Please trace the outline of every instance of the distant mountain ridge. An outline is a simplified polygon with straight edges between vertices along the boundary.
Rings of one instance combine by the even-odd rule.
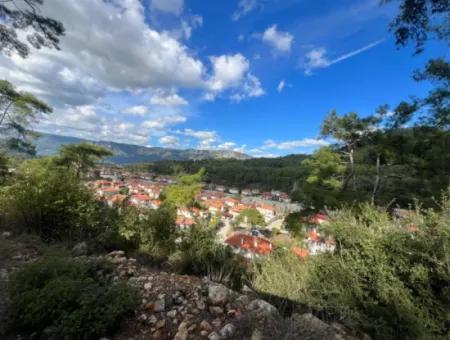
[[[243,160],[252,158],[245,154],[229,150],[210,150],[182,149],[174,149],[158,147],[148,147],[136,145],[104,141],[95,141],[73,137],[43,133],[35,142],[38,156],[46,156],[56,154],[60,146],[66,144],[77,144],[83,142],[89,142],[107,147],[114,152],[114,156],[106,158],[106,161],[116,164],[129,164],[143,162],[152,162],[166,160],[176,160],[180,161],[189,160],[222,159],[234,159]]]

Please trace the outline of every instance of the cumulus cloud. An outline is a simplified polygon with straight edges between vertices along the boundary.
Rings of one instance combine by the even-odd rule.
[[[179,140],[177,137],[168,135],[160,138],[159,137],[159,142],[162,146],[167,147],[175,147],[179,146]]]
[[[159,89],[160,90],[156,90],[154,94],[152,95],[150,99],[150,103],[154,105],[167,106],[183,106],[188,105],[188,103],[185,99],[178,95],[174,89],[169,90]]]
[[[286,82],[283,80],[281,80],[278,85],[277,87],[277,91],[280,93],[283,92],[284,89],[286,85]]]
[[[290,52],[291,48],[294,38],[292,34],[288,32],[282,32],[277,30],[277,25],[272,25],[271,27],[267,28],[262,35],[262,40],[267,43],[271,45],[274,49],[280,52]]]
[[[314,69],[325,68],[353,57],[375,47],[384,41],[384,39],[378,40],[371,43],[348,53],[342,55],[334,59],[329,59],[327,56],[327,50],[324,48],[318,48],[310,50],[306,55],[305,74],[310,75]]]
[[[238,6],[237,10],[233,13],[232,18],[235,22],[236,21],[245,16],[259,7],[260,5],[258,0],[240,0],[238,4]]]
[[[183,11],[184,4],[184,0],[150,0],[151,7],[153,10],[162,11],[160,12],[170,13],[179,16]]]
[[[217,131],[199,130],[185,129],[182,131],[178,131],[178,133],[189,137],[192,137],[198,140],[198,144],[196,148],[204,150],[208,150],[213,148],[213,144],[217,141],[218,137]]]
[[[296,140],[281,142],[277,142],[273,140],[266,140],[262,148],[263,150],[267,149],[290,150],[298,148],[315,148],[330,145],[327,141],[320,139],[305,138],[301,140]]]
[[[230,98],[235,101],[239,101],[245,98],[252,97],[258,97],[264,95],[264,91],[261,84],[260,80],[249,72],[250,62],[240,53],[232,55],[224,55],[217,57],[210,57],[213,69],[213,73],[208,82],[208,88],[207,99],[214,99],[216,95],[226,90],[231,89],[233,93]]]
[[[99,140],[120,142],[143,145],[147,144],[149,135],[137,126],[131,123],[122,121],[114,117],[106,117],[98,114],[94,106],[88,105],[83,106],[75,106],[60,111],[58,115],[53,115],[42,118],[39,124],[39,130],[43,132],[74,136],[75,137],[99,141]]]
[[[132,106],[125,109],[122,112],[129,115],[143,116],[148,112],[148,108],[146,106],[140,105],[136,105],[138,106]]]
[[[161,130],[169,126],[181,123],[183,123],[186,121],[186,117],[181,115],[175,114],[171,115],[163,115],[159,117],[154,117],[144,121],[141,125],[142,128],[152,130]]]
[[[42,14],[59,19],[66,25],[67,31],[61,42],[61,51],[45,49],[34,51],[26,61],[17,56],[8,57],[0,56],[0,73],[18,85],[31,90],[36,94],[40,94],[59,104],[62,98],[66,103],[85,104],[101,96],[107,89],[122,90],[138,90],[144,88],[167,87],[202,87],[204,68],[202,62],[191,55],[186,47],[167,34],[158,32],[148,26],[145,20],[144,9],[139,0],[115,1],[89,0],[67,1],[48,0],[43,3]]]

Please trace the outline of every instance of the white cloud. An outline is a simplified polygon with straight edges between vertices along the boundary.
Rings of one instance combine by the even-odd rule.
[[[167,147],[175,147],[179,146],[179,140],[177,137],[168,135],[160,138],[159,137],[159,142],[162,146]]]
[[[278,51],[283,52],[290,52],[292,44],[294,39],[292,34],[288,32],[282,32],[277,30],[277,25],[273,25],[265,30],[262,36],[262,40],[267,43],[271,45]]]
[[[221,150],[231,150],[236,147],[236,143],[232,142],[225,142],[225,143],[218,145],[218,147],[217,148]]]
[[[202,26],[203,24],[203,19],[204,18],[199,15],[194,15],[187,19],[183,19],[181,22],[181,32],[183,37],[188,40],[191,38],[193,30]]]
[[[320,139],[307,138],[300,140],[296,140],[281,142],[276,142],[273,140],[266,140],[261,148],[262,149],[271,149],[286,150],[290,150],[298,148],[313,148],[330,145],[327,141]]]
[[[179,16],[183,11],[184,4],[184,0],[150,0],[151,6],[152,9],[157,10],[163,12],[170,13]]]
[[[235,22],[244,16],[245,16],[251,12],[259,7],[260,5],[258,0],[240,0],[238,4],[238,9],[233,13],[232,18]]]
[[[148,108],[146,106],[140,105],[135,106],[129,107],[123,110],[122,112],[129,115],[143,116],[148,112]]]
[[[195,138],[199,141],[197,147],[198,149],[205,150],[211,149],[213,148],[213,144],[217,141],[218,137],[217,131],[199,130],[186,129],[182,131],[178,131],[178,133],[186,136]]]
[[[224,150],[238,152],[242,153],[246,153],[246,149],[247,145],[245,144],[239,146],[234,142],[224,142],[226,143],[219,144],[217,147],[218,150]]]
[[[209,91],[206,96],[206,99],[210,100],[214,99],[216,95],[228,89],[232,89],[233,94],[229,97],[234,101],[239,101],[245,98],[252,97],[258,97],[264,95],[264,91],[261,84],[260,80],[249,72],[250,62],[240,53],[232,55],[224,55],[217,57],[209,57],[213,67],[213,73],[208,83],[208,87]]]
[[[248,152],[251,156],[259,158],[272,158],[279,157],[280,155],[273,153],[267,152],[258,148],[254,148],[248,151]]]
[[[327,56],[327,50],[324,48],[318,48],[310,50],[306,55],[305,74],[310,75],[314,69],[322,68],[326,68],[334,64],[341,62],[375,47],[384,41],[384,39],[373,42],[367,45],[333,59],[330,60]]]
[[[185,99],[178,95],[174,89],[170,90],[158,89],[160,90],[156,90],[154,94],[152,95],[150,99],[150,103],[154,105],[167,106],[183,106],[188,105],[188,103]]]
[[[285,80],[281,80],[278,85],[277,87],[277,91],[280,93],[283,92],[284,88],[285,88],[286,84]]]
[[[137,126],[131,123],[122,121],[114,117],[105,117],[98,114],[94,106],[88,105],[83,106],[74,106],[61,111],[56,115],[51,115],[47,117],[43,117],[40,121],[38,126],[38,130],[43,132],[60,134],[98,141],[102,140],[144,145],[148,143],[149,134],[144,131]]]
[[[70,104],[78,105],[91,103],[109,90],[136,90],[150,88],[181,87],[203,87],[204,68],[202,62],[191,55],[186,47],[167,34],[158,32],[148,26],[143,7],[139,0],[115,1],[89,0],[67,1],[48,0],[43,3],[42,14],[57,18],[63,22],[66,27],[66,34],[61,41],[61,51],[46,49],[36,50],[25,60],[15,55],[11,57],[0,55],[0,74],[17,85],[43,97],[53,105]]]
[[[186,121],[186,117],[181,115],[175,114],[171,115],[163,115],[159,117],[157,117],[151,118],[142,122],[141,127],[145,129],[154,130],[161,130],[169,126],[174,125],[181,123],[183,123]]]

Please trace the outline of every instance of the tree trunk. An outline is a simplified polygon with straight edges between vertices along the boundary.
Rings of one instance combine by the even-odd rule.
[[[381,155],[379,154],[377,155],[376,164],[376,174],[372,192],[371,200],[372,204],[375,204],[375,198],[378,191],[379,186],[380,182],[380,159]]]
[[[350,165],[351,169],[350,178],[352,182],[352,186],[354,191],[356,191],[356,183],[355,172],[354,155],[354,151],[353,147],[350,147],[349,150],[349,155]]]

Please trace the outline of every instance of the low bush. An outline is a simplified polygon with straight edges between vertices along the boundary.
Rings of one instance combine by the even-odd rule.
[[[28,265],[13,275],[10,281],[9,290],[11,301],[11,314],[13,321],[13,328],[28,334],[35,332],[46,338],[61,339],[97,339],[110,333],[119,325],[121,320],[136,309],[140,300],[136,291],[122,282],[113,282],[113,268],[110,263],[99,261],[74,259],[55,255],[46,257]]]
[[[336,249],[334,253],[314,256],[304,261],[300,261],[288,253],[272,257],[255,268],[254,287],[261,292],[291,300],[337,320],[354,329],[369,333],[375,339],[445,339],[448,334],[450,323],[448,311],[450,307],[450,261],[448,250],[450,246],[450,201],[445,198],[440,211],[418,211],[406,220],[393,219],[387,212],[368,205],[358,206],[358,212],[347,210],[340,211],[323,232],[334,235],[336,242]]]
[[[198,275],[204,275],[217,282],[222,282],[235,289],[241,288],[246,277],[246,269],[241,259],[236,256],[229,248],[215,241],[215,230],[198,227],[194,227],[184,235],[183,240],[179,246],[179,251],[172,256],[170,260],[181,272]]]

